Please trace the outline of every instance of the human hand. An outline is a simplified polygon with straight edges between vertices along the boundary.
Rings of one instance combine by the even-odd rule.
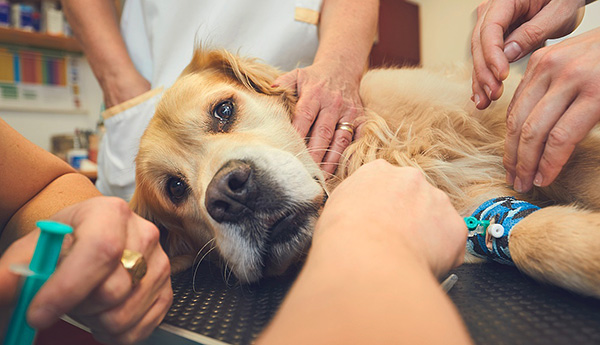
[[[361,252],[367,244],[374,242],[379,251],[385,251],[389,244],[400,241],[410,248],[414,255],[421,260],[433,274],[439,277],[462,263],[466,246],[467,230],[464,221],[451,204],[447,195],[427,182],[422,173],[414,168],[396,167],[382,160],[377,160],[363,166],[340,184],[331,195],[318,222],[313,243],[320,243],[329,239],[336,241],[355,239],[354,243],[346,244],[346,248],[354,248]],[[397,256],[407,254],[392,250]]]
[[[275,81],[273,85],[297,90],[298,100],[293,116],[292,123],[303,138],[308,135],[308,150],[312,157],[321,167],[323,171],[330,174],[334,173],[343,152],[352,141],[354,136],[358,131],[357,118],[363,114],[362,104],[359,94],[360,76],[358,78],[338,62],[320,62],[308,67],[294,70],[281,76]],[[338,124],[344,122],[351,123],[354,127],[354,133],[344,129],[336,128]]]
[[[118,198],[97,197],[64,209],[51,219],[74,226],[74,234],[66,237],[63,250],[69,253],[62,257],[56,271],[40,290],[31,303],[28,312],[28,322],[36,329],[45,329],[66,313],[92,329],[94,335],[99,341],[112,344],[131,344],[148,336],[161,321],[170,306],[172,299],[169,261],[158,242],[159,235],[156,226],[132,213],[125,202]],[[0,304],[13,298],[17,287],[18,278],[7,269],[10,263],[24,263],[30,260],[37,240],[37,233],[32,233],[15,242],[0,259],[0,277],[5,278],[0,285]],[[121,255],[125,248],[143,253],[148,267],[147,273],[137,285],[133,286],[131,277],[121,264]]]
[[[597,93],[600,88],[600,28],[538,50],[531,57],[524,76],[516,91],[508,111],[504,159],[504,165],[507,171],[507,183],[513,184],[516,191],[525,192],[531,189],[533,185],[544,187],[553,182],[572,153],[575,147],[600,120],[600,100]]]
[[[581,19],[579,9],[585,5],[584,0],[505,0],[501,1],[489,0],[480,4],[477,10],[478,18],[472,34],[471,47],[474,68],[472,85],[473,93],[473,99],[478,109],[485,109],[493,100],[497,100],[502,95],[503,89],[502,81],[506,79],[509,73],[509,63],[516,61],[540,46],[546,39],[561,37],[573,31]]]
[[[136,69],[122,71],[119,75],[111,76],[103,76],[99,81],[103,92],[105,108],[108,109],[144,93],[151,89],[151,85]]]

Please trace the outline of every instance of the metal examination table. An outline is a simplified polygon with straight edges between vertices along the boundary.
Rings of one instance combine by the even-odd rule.
[[[557,345],[600,344],[600,300],[581,297],[555,287],[539,284],[512,267],[493,263],[465,265],[453,271],[460,278],[448,294],[456,305],[464,320],[475,343],[490,345],[498,344]],[[174,302],[161,327],[145,344],[194,344],[199,343],[207,345],[225,344],[250,344],[270,320],[295,278],[294,273],[277,279],[268,279],[256,285],[242,286],[226,283],[219,269],[207,263],[200,266],[193,285],[193,274],[191,270],[182,273],[173,278]]]

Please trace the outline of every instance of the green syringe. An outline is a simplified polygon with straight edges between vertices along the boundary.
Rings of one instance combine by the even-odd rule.
[[[33,343],[37,331],[30,326],[26,320],[26,313],[32,299],[54,271],[56,267],[62,245],[63,239],[66,234],[72,233],[73,229],[69,226],[64,224],[52,221],[38,221],[36,224],[41,231],[32,259],[29,266],[29,271],[24,283],[16,306],[11,318],[3,344],[6,345],[28,345]]]

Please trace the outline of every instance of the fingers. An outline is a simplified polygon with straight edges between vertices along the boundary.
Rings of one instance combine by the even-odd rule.
[[[139,284],[132,291],[131,276],[122,266],[120,259],[114,270],[107,279],[90,294],[88,298],[70,312],[76,315],[96,315],[102,312],[113,308],[118,305],[123,305],[129,303],[138,295],[144,296],[154,290],[145,288],[148,284],[152,284],[165,279],[164,274],[169,275],[168,258],[158,247],[159,233],[155,226],[131,213],[127,222],[127,237],[125,248],[142,253],[147,263],[147,273]],[[145,305],[140,303],[129,309],[130,314],[136,312],[136,308],[144,310]]]
[[[272,84],[271,87],[276,88],[274,87],[279,87],[285,89],[296,91],[298,86],[297,84],[298,74],[298,69],[295,69],[278,77]]]
[[[167,256],[161,251],[149,252],[144,254],[147,259],[148,272],[133,289],[127,299],[110,309],[100,313],[92,314],[87,314],[86,319],[91,321],[85,324],[93,329],[115,334],[121,333],[133,327],[139,322],[154,303],[158,296],[166,292],[171,293],[170,276],[170,268]],[[131,286],[131,277],[120,283]],[[73,312],[77,316],[86,315],[84,312]]]
[[[362,106],[354,106],[350,107],[348,103],[340,97],[328,107],[321,110],[317,119],[310,133],[310,138],[307,146],[311,155],[316,162],[321,162],[321,168],[325,173],[333,174],[337,168],[338,164],[345,149],[351,144],[355,134],[356,124],[356,120],[362,113]],[[350,123],[353,131],[343,128],[337,128],[340,123]]]
[[[473,95],[472,100],[478,109],[485,109],[491,102],[491,100],[498,99],[502,93],[502,84],[490,69],[487,64],[483,50],[481,34],[481,28],[489,6],[489,2],[478,6],[478,19],[473,31],[471,43],[471,50],[473,62],[473,80],[472,85]]]
[[[43,329],[80,303],[118,267],[125,243],[125,222],[122,217],[107,217],[102,214],[103,220],[99,222],[94,210],[90,211],[89,217],[80,217],[73,207],[61,211],[54,219],[76,226],[77,238],[69,254],[61,263],[53,275],[35,297],[31,304],[28,315],[29,322],[36,328]],[[115,199],[103,201],[103,206],[121,215],[131,212],[124,201]],[[90,204],[82,203],[84,207]],[[83,213],[88,214],[86,209]]]
[[[93,334],[96,339],[103,343],[109,344],[124,345],[134,344],[141,339],[147,338],[162,321],[172,302],[172,292],[170,289],[170,279],[168,282],[168,290],[166,285],[162,290],[163,292],[158,296],[149,309],[137,323],[132,327],[120,333],[114,333],[103,331],[97,331],[92,329]]]
[[[126,297],[126,299],[107,310],[93,308],[93,304],[78,307],[74,312],[74,316],[81,320],[93,330],[95,334],[100,334],[104,337],[111,339],[110,343],[130,343],[148,335],[150,331],[154,328],[166,313],[171,302],[172,294],[170,279],[170,269],[169,260],[158,244],[158,231],[152,224],[137,217],[131,217],[128,226],[130,236],[128,236],[127,247],[142,253],[147,260],[148,272]],[[109,288],[103,284],[98,292],[94,292],[92,296],[99,304],[108,305],[112,302],[100,291],[105,291]],[[127,276],[119,284],[131,287],[131,277]],[[160,319],[151,316],[160,314]]]
[[[550,132],[540,160],[534,183],[537,186],[545,187],[552,183],[568,160],[577,145],[600,120],[600,106],[597,100],[579,97],[567,110]]]
[[[149,314],[155,314],[162,319],[168,310],[172,301],[171,281],[168,275],[160,283],[152,282],[143,287],[142,285],[138,286],[130,298],[124,303],[115,308],[97,315],[79,316],[73,316],[78,320],[91,328],[94,334],[100,334],[107,338],[113,338],[109,343],[115,343],[114,339],[131,337],[135,338],[140,329],[144,329],[148,328],[149,324],[154,324],[155,317],[148,317]]]
[[[55,217],[75,226],[75,241],[70,251],[53,276],[40,291],[32,303],[29,313],[29,318],[33,326],[43,328],[67,311],[100,334],[120,340],[110,341],[110,343],[131,343],[143,335],[147,335],[160,321],[167,311],[172,297],[170,281],[170,266],[166,255],[159,245],[159,231],[154,225],[131,212],[124,201],[114,198],[98,198],[90,200],[89,204],[82,203],[74,210],[67,210]],[[121,256],[125,248],[142,253],[148,265],[148,271],[141,281],[134,286],[130,275],[121,264]]]
[[[561,2],[552,1],[538,11],[531,19],[514,29],[506,39],[505,53],[509,62],[517,61],[542,45],[547,39],[552,38],[560,37],[571,32],[576,25],[577,19],[577,11],[580,6],[577,1]]]
[[[430,267],[435,276],[439,278],[446,275],[448,271],[462,264],[464,258],[468,233],[465,222],[453,206],[448,195],[440,190],[430,186],[429,191],[433,196],[429,209],[434,209],[437,211],[429,216],[438,220],[436,226],[439,230],[432,235],[430,226],[421,231],[421,236],[424,240],[429,242],[429,246],[432,250],[429,254]],[[437,236],[437,239],[430,239],[429,236]]]
[[[530,68],[526,72],[524,77],[518,87],[508,108],[508,112],[506,122],[506,134],[504,146],[504,152],[503,163],[506,170],[506,182],[510,185],[515,185],[515,188],[521,188],[525,171],[521,171],[521,175],[519,180],[515,181],[517,174],[517,164],[519,161],[519,146],[521,142],[522,129],[524,124],[536,105],[544,96],[549,87],[550,79],[547,75],[537,76],[534,66]],[[533,139],[531,137],[535,128],[531,123],[527,126],[528,133],[525,140],[531,143]],[[523,147],[520,151],[523,152]]]
[[[333,174],[337,168],[340,160],[345,149],[349,146],[353,139],[355,133],[341,128],[337,128],[334,133],[330,148],[326,152],[323,158],[321,168],[325,173]],[[356,116],[349,116],[349,118],[356,118]],[[340,122],[348,122],[343,119]]]
[[[322,71],[329,71],[328,68],[313,66],[297,71],[298,101],[294,113],[292,123],[302,136],[308,136],[307,148],[310,155],[323,171],[330,174],[334,172],[343,152],[352,141],[353,134],[346,130],[336,128],[338,123],[345,122],[353,124],[358,116],[362,114],[362,105],[358,91],[358,81],[350,82],[344,78],[337,75],[333,77],[324,75]]]
[[[300,70],[296,69],[277,78],[272,85],[274,87],[279,87],[296,91],[298,95],[298,101],[296,105],[292,119],[292,124],[302,137],[306,137],[310,130],[318,114],[321,107],[321,103],[318,96],[321,90],[320,86],[316,89],[304,86],[303,82],[299,81],[299,76]]]
[[[539,181],[534,181],[540,160],[544,151],[544,147],[550,143],[552,136],[561,136],[564,134],[557,125],[559,121],[573,100],[576,95],[571,89],[565,90],[561,88],[552,87],[548,92],[535,106],[530,113],[522,127],[520,135],[519,144],[517,155],[516,175],[514,185],[515,190],[519,192],[524,192],[530,190],[533,186],[534,182],[539,185]]]
[[[517,8],[514,6],[508,6],[505,2],[491,1],[481,24],[480,38],[481,50],[485,60],[487,69],[489,70],[497,81],[503,81],[508,76],[509,70],[508,60],[504,52],[504,36],[507,31],[509,26],[513,23]]]
[[[292,124],[302,137],[306,137],[311,129],[315,120],[319,114],[321,107],[321,102],[317,96],[310,94],[304,94],[299,97],[294,113]],[[316,162],[316,156],[312,155]],[[319,157],[323,157],[322,153]]]

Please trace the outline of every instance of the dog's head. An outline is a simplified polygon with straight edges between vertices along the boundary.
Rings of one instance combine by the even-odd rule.
[[[165,93],[141,141],[136,162],[136,189],[131,204],[135,211],[167,231],[165,248],[170,257],[203,255],[213,247],[219,258],[241,282],[252,282],[264,276],[282,273],[305,253],[311,241],[313,227],[325,199],[323,174],[308,154],[304,141],[291,125],[291,114],[296,101],[292,93],[270,86],[280,72],[269,66],[235,56],[225,51],[203,51],[199,49],[176,83]]]

